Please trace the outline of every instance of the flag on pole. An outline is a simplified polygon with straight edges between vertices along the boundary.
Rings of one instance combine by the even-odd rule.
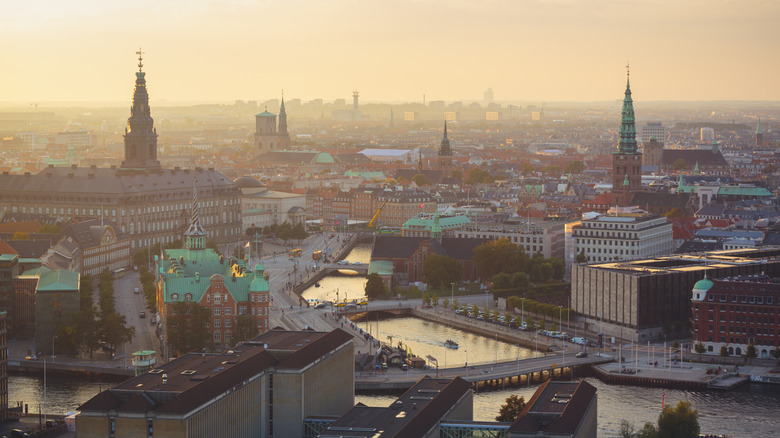
[[[250,242],[247,242],[245,246],[245,248],[249,248],[250,246]]]
[[[665,396],[665,389],[662,396],[662,411],[664,410]]]
[[[419,207],[418,208],[420,209],[424,207],[424,203],[421,203]]]

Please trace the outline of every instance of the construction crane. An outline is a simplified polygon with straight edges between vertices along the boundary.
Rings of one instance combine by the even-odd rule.
[[[375,227],[375,223],[383,208],[388,201],[387,198],[381,205],[370,221],[367,226],[371,228]]]

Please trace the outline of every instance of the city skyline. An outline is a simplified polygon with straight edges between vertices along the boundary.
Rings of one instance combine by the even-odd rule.
[[[637,98],[645,101],[780,100],[780,88],[770,75],[780,64],[773,54],[779,37],[770,20],[780,12],[780,4],[762,0],[705,2],[700,0],[623,2],[603,0],[584,3],[566,0],[518,2],[499,0],[487,3],[425,0],[357,2],[300,0],[276,3],[238,0],[218,2],[212,0],[155,2],[142,0],[129,5],[80,0],[64,4],[47,0],[4,7],[0,36],[15,43],[6,47],[7,64],[0,77],[7,86],[0,98],[2,102],[124,102],[131,91],[126,83],[137,62],[134,52],[143,48],[152,102],[229,102],[237,99],[260,100],[279,96],[284,88],[287,95],[303,99],[349,99],[353,90],[360,90],[362,102],[405,102],[441,100],[481,101],[485,90],[492,87],[497,102],[528,101],[611,101],[621,98],[616,84],[624,80],[626,62],[631,62],[632,78],[639,83]]]

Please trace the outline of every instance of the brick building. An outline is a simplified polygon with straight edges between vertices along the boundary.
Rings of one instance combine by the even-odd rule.
[[[737,276],[714,279],[704,278],[695,284],[692,291],[691,315],[693,347],[699,342],[704,345],[708,354],[719,355],[721,348],[725,346],[729,355],[741,356],[746,353],[748,345],[752,343],[755,347],[759,358],[771,358],[770,352],[780,346],[780,278],[771,278],[762,274],[757,275]]]

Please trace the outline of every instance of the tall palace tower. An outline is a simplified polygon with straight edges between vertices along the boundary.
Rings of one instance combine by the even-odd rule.
[[[146,86],[145,74],[142,70],[142,56],[143,52],[138,50],[139,70],[136,74],[136,80],[130,117],[124,135],[125,149],[125,160],[121,163],[121,168],[152,169],[160,169],[161,165],[157,157],[157,135],[153,120],[150,114],[149,98]]]

